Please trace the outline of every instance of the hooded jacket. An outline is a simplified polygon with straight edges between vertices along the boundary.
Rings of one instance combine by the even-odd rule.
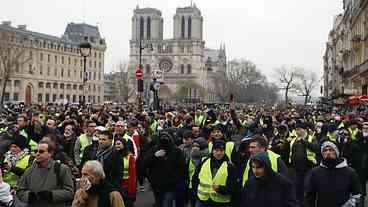
[[[299,206],[297,202],[295,192],[292,183],[287,178],[280,174],[272,170],[270,161],[266,153],[260,153],[251,158],[251,161],[257,160],[265,169],[265,174],[263,177],[257,178],[254,176],[250,177],[246,183],[243,190],[242,201],[246,206],[269,207],[297,207]]]
[[[328,167],[324,164],[325,160],[321,162],[320,166],[313,168],[309,173],[306,178],[305,183],[305,202],[307,207],[341,207],[346,202],[350,199],[350,195],[356,195],[361,194],[361,187],[357,173],[352,168],[348,167],[347,161],[344,159],[338,159],[334,167]]]
[[[151,149],[147,154],[143,161],[143,169],[148,171],[148,178],[153,187],[162,192],[169,192],[174,191],[179,183],[184,183],[185,178],[186,166],[185,159],[182,153],[178,148],[173,145],[173,140],[171,134],[164,132],[162,132],[158,138],[158,144]],[[166,154],[162,157],[156,157],[155,153],[160,150],[164,150]]]

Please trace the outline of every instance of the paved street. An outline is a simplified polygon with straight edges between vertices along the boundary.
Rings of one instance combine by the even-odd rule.
[[[137,199],[135,205],[137,207],[152,207],[154,203],[154,199],[153,194],[147,181],[145,183],[145,192],[139,192],[139,190],[138,188]]]

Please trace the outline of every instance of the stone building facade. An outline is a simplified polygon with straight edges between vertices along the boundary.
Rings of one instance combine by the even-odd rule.
[[[205,42],[203,39],[203,18],[200,10],[194,4],[188,7],[177,8],[176,13],[173,18],[173,37],[169,39],[163,39],[164,30],[162,14],[160,10],[152,8],[141,8],[137,7],[132,18],[132,38],[130,41],[130,50],[129,71],[133,75],[139,64],[139,59],[140,45],[143,49],[142,52],[141,61],[144,74],[146,96],[152,78],[155,77],[163,83],[160,95],[169,99],[175,96],[184,98],[195,99],[202,101],[216,101],[213,84],[211,77],[217,70],[226,70],[226,55],[225,46],[221,45],[220,49],[209,49],[205,47]],[[131,83],[136,85],[136,82]]]
[[[86,97],[86,102],[93,103],[102,103],[104,95],[103,81],[104,69],[104,55],[106,48],[105,40],[101,37],[97,27],[85,24],[80,24],[72,23],[68,24],[64,34],[60,37],[45,34],[28,30],[24,24],[17,27],[12,26],[10,21],[0,23],[0,36],[5,33],[12,34],[14,41],[13,46],[25,50],[24,56],[29,60],[13,73],[7,83],[4,101],[46,104],[49,103],[66,103],[64,102],[74,103],[82,101],[83,97],[83,90]],[[87,38],[89,43],[92,45],[91,56],[87,58],[87,70],[86,74],[83,73],[83,59],[80,53],[79,44]],[[87,81],[83,87],[83,81],[84,75],[86,75]],[[1,81],[4,81],[2,76],[0,75]]]
[[[336,16],[334,23],[333,29],[330,31],[324,57],[324,96],[330,98],[343,94],[352,95],[368,95],[368,11],[368,0],[344,0],[343,3],[344,12]]]

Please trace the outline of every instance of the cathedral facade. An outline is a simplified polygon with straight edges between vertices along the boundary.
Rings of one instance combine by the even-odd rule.
[[[160,10],[152,8],[141,8],[137,7],[132,18],[132,37],[130,41],[130,51],[129,70],[132,74],[138,68],[140,61],[144,72],[145,92],[149,91],[149,85],[154,77],[161,82],[160,97],[169,100],[177,99],[203,101],[216,101],[216,94],[214,90],[214,76],[218,70],[226,70],[226,55],[225,46],[221,44],[220,49],[210,49],[205,47],[205,42],[203,39],[203,18],[200,11],[194,4],[188,7],[178,8],[174,16],[173,37],[169,39],[163,39],[164,29],[164,21]],[[131,84],[136,85],[135,80]],[[140,50],[142,51],[140,57]]]

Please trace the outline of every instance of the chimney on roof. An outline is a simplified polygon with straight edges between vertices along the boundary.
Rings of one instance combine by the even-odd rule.
[[[2,25],[5,26],[11,26],[11,21],[2,21]]]
[[[18,29],[21,30],[26,31],[26,25],[18,25]]]

